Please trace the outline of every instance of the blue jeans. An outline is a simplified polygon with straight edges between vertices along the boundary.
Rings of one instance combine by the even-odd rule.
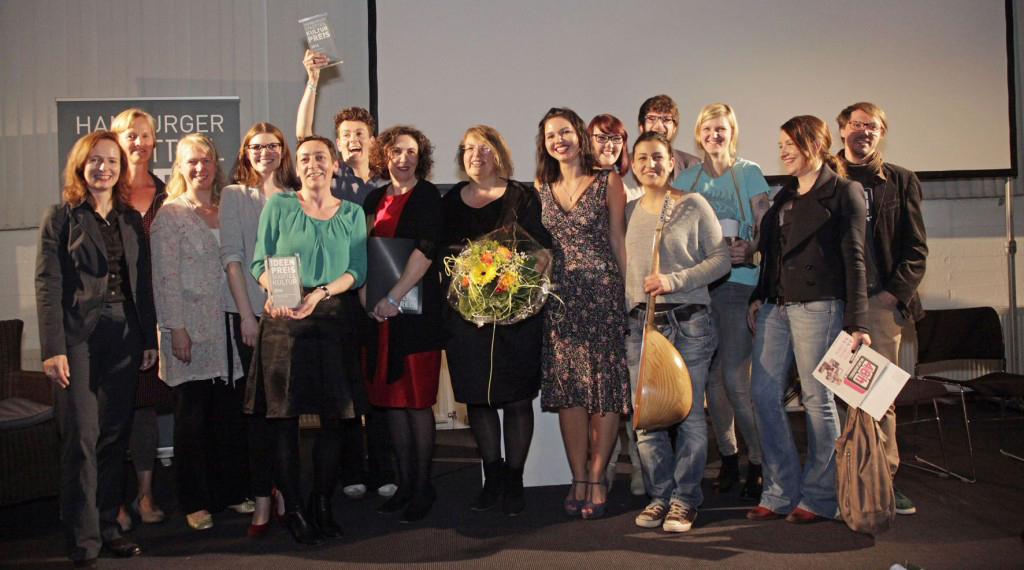
[[[844,304],[840,299],[782,305],[764,304],[758,314],[752,361],[752,396],[763,457],[764,488],[760,505],[775,512],[785,514],[798,507],[820,516],[834,518],[838,512],[835,483],[835,440],[841,434],[833,394],[812,376],[812,372],[842,328]],[[800,379],[801,399],[806,415],[808,450],[805,464],[801,470],[800,459],[784,408],[783,396],[794,359]]]
[[[696,509],[703,501],[701,485],[706,462],[708,442],[704,408],[704,395],[711,359],[717,345],[717,332],[707,309],[680,323],[670,314],[670,324],[655,327],[677,348],[688,369],[692,385],[693,405],[686,419],[673,428],[677,430],[676,449],[673,451],[668,429],[652,431],[641,430],[637,432],[638,446],[646,490],[652,499],[667,506],[671,500]],[[635,397],[644,319],[642,312],[638,318],[630,320],[630,335],[627,340],[627,361],[631,378],[631,386]]]

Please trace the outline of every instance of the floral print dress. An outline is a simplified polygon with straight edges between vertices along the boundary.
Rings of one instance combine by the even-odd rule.
[[[610,246],[607,201],[608,171],[601,171],[572,209],[566,212],[555,199],[550,185],[544,184],[539,191],[543,208],[542,221],[554,239],[552,280],[556,287],[555,292],[564,304],[549,300],[545,318],[541,401],[542,407],[557,408],[582,407],[589,412],[631,413],[629,378],[625,355],[625,334],[627,321],[623,303],[624,283]]]

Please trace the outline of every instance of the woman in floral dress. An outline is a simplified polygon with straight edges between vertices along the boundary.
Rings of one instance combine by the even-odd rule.
[[[623,303],[625,260],[624,240],[626,195],[618,174],[600,169],[582,119],[570,109],[553,108],[541,119],[537,140],[537,170],[536,181],[543,207],[542,221],[554,238],[553,282],[564,305],[549,307],[546,318],[543,357],[542,406],[559,410],[561,431],[572,475],[572,484],[563,505],[567,515],[592,519],[603,515],[607,493],[606,467],[618,430],[620,414],[632,412],[624,345],[626,321]]]

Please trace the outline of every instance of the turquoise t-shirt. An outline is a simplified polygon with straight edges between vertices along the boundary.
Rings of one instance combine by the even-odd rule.
[[[260,217],[254,255],[251,265],[251,272],[257,279],[264,271],[264,255],[290,255],[298,253],[300,257],[300,275],[303,286],[312,287],[328,284],[346,273],[351,273],[356,280],[353,288],[361,286],[365,278],[367,262],[366,245],[366,221],[363,209],[351,202],[344,199],[333,217],[324,221],[312,218],[302,211],[296,192],[282,192],[271,195],[264,207]]]
[[[706,172],[702,172],[702,162],[694,165],[680,173],[672,184],[674,188],[687,191],[691,189],[705,197],[710,204],[718,219],[733,219],[741,222],[740,238],[749,241],[752,236],[754,218],[751,206],[751,199],[760,194],[767,194],[770,190],[761,170],[757,164],[741,158],[737,158],[733,167],[743,205],[738,203],[737,194],[732,175],[727,171],[717,178],[711,179]],[[728,281],[753,286],[757,284],[759,269],[733,266]],[[695,180],[699,175],[699,179],[694,186]]]

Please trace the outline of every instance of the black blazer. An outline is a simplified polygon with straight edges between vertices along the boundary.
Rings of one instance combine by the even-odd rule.
[[[67,354],[67,347],[86,341],[96,326],[107,288],[108,267],[104,242],[91,206],[84,200],[78,207],[65,203],[49,207],[42,217],[36,272],[36,295],[41,345],[41,358],[45,360],[53,356]],[[144,242],[141,214],[129,207],[123,207],[119,212],[118,220],[129,276],[131,292],[142,333],[144,349],[157,349],[155,312],[151,287],[139,287],[140,279],[146,280],[150,265]]]
[[[416,240],[416,248],[434,263],[422,278],[423,290],[423,309],[421,315],[403,315],[389,320],[388,381],[393,382],[400,377],[404,369],[402,357],[408,354],[442,349],[445,338],[441,317],[442,292],[440,285],[441,275],[440,266],[436,259],[442,239],[443,213],[441,196],[436,186],[428,181],[421,179],[412,190],[398,220],[394,237]],[[390,184],[369,192],[363,205],[367,220],[367,232],[370,237],[374,236],[373,227],[378,207]],[[376,326],[371,326],[367,332],[367,377],[373,379],[376,365]]]
[[[795,178],[785,185],[775,197],[773,205],[762,219],[759,246],[763,261],[758,283],[750,300],[765,300],[769,281],[777,277],[765,268],[772,268],[778,260],[785,299],[792,302],[806,302],[828,299],[845,300],[844,329],[848,331],[867,331],[867,302],[864,245],[866,222],[866,208],[863,190],[860,184],[840,177],[826,164],[806,198],[796,202],[788,214],[793,220],[780,260],[770,259],[775,248],[769,246],[778,240],[780,211],[796,194],[798,182]]]

